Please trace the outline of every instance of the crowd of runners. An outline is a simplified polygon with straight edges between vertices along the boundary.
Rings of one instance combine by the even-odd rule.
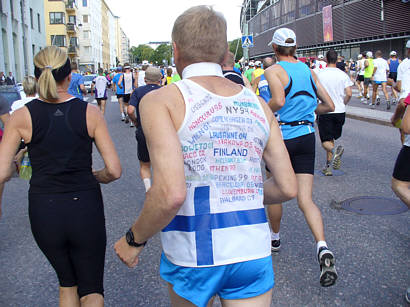
[[[296,59],[297,39],[293,30],[282,28],[275,31],[269,44],[275,56],[245,63],[235,62],[234,55],[227,51],[226,22],[222,14],[204,5],[189,9],[176,19],[172,33],[175,67],[154,67],[144,60],[141,69],[135,69],[127,63],[108,76],[100,69],[90,90],[98,104],[98,108],[82,100],[87,93],[76,66],[62,49],[54,46],[45,48],[34,57],[35,77],[24,82],[31,98],[13,107],[12,115],[0,100],[0,118],[6,125],[0,148],[0,183],[5,183],[16,170],[15,162],[18,149],[28,151],[32,169],[29,194],[29,215],[32,232],[36,242],[55,270],[60,283],[60,306],[103,306],[103,283],[106,234],[100,183],[109,183],[121,177],[121,164],[104,119],[109,89],[117,96],[120,120],[135,129],[141,178],[146,192],[143,208],[136,221],[115,244],[116,255],[129,267],[137,266],[140,254],[150,238],[160,232],[163,251],[161,258],[160,275],[168,284],[172,306],[208,306],[217,294],[225,306],[270,306],[274,281],[271,253],[281,250],[280,229],[283,203],[295,197],[315,240],[320,285],[327,288],[337,282],[336,258],[326,242],[321,212],[312,199],[315,156],[315,121],[326,157],[322,173],[328,177],[340,167],[344,148],[334,142],[341,137],[347,105],[352,96],[352,86],[356,84],[364,102],[374,106],[381,103],[377,95],[378,85],[382,86],[387,108],[397,104],[391,123],[403,131],[403,144],[393,172],[392,189],[410,207],[410,113],[405,110],[410,101],[410,40],[406,46],[406,58],[401,62],[393,51],[389,60],[384,60],[380,51],[359,55],[358,60],[345,63],[336,51],[330,50],[316,60],[303,62]],[[106,166],[100,170],[92,170],[92,146],[94,142]],[[393,101],[388,97],[387,86],[391,86]],[[370,102],[369,85],[374,91]],[[267,169],[264,180],[262,165]]]

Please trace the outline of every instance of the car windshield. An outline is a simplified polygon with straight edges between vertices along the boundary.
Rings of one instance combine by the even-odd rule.
[[[95,77],[95,75],[88,75],[84,76],[84,82],[91,82]]]
[[[0,92],[0,96],[4,97],[8,102],[11,105],[13,102],[21,99],[20,95],[16,92]]]

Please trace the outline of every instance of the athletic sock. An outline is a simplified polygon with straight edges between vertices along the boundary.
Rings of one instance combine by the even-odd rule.
[[[317,244],[317,254],[319,253],[319,249],[322,247],[326,247],[327,249],[327,245],[326,241],[318,241]]]
[[[280,238],[280,232],[276,233],[271,230],[271,238],[272,242],[274,240],[279,240]]]
[[[148,192],[148,190],[149,190],[151,186],[151,182],[150,178],[144,178],[143,181],[145,188],[146,192]]]

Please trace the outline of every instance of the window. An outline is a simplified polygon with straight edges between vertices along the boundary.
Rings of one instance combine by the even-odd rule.
[[[76,24],[76,16],[74,15],[69,15],[69,23],[74,24]]]
[[[30,8],[30,14],[31,28],[34,29],[33,13],[33,10],[34,9]]]
[[[51,12],[49,13],[50,19],[50,24],[64,24],[65,22],[65,13],[61,12]]]
[[[88,23],[88,15],[83,15],[83,23]]]
[[[311,0],[300,0],[299,3],[299,17],[303,17],[308,15],[314,13],[314,2]]]
[[[284,0],[282,3],[282,23],[286,23],[295,20],[295,10],[296,2],[293,0]]]
[[[13,0],[10,0],[10,9],[12,18],[14,19],[14,11]]]
[[[77,39],[77,37],[71,37],[70,40],[70,44],[68,45],[73,46],[78,46]]]
[[[40,15],[41,14],[37,13],[38,28],[38,32],[41,33],[41,24]]]
[[[90,37],[90,31],[84,31],[83,34],[83,38],[85,39],[89,39]]]
[[[36,45],[32,44],[32,52],[34,58],[35,52],[35,46]]]
[[[87,7],[87,0],[84,0],[82,1],[83,7]]]
[[[51,45],[53,45],[61,47],[65,47],[66,45],[66,36],[64,35],[51,35]]]

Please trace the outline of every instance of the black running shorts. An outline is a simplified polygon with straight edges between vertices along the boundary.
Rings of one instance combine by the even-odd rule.
[[[117,95],[117,99],[121,98],[125,95],[123,94],[117,94],[116,97]]]
[[[135,134],[138,145],[137,149],[137,153],[139,161],[144,162],[150,162],[149,152],[148,151],[145,137],[141,127],[139,128],[137,128]]]
[[[86,295],[94,293],[103,294],[103,281],[106,241],[106,234],[103,202],[100,187],[94,189],[74,192],[51,194],[43,194],[29,193],[29,216],[32,233],[36,242],[56,272],[61,287],[69,287],[78,286],[78,293],[80,298]]]
[[[358,75],[357,77],[357,81],[362,82],[364,82],[364,75]]]
[[[285,145],[288,151],[293,169],[296,174],[314,174],[315,152],[315,133],[311,133],[306,135],[286,140],[284,140]],[[269,171],[269,170],[266,166],[266,170]]]
[[[125,94],[124,93],[123,98],[124,103],[129,103],[131,95],[132,94]]]
[[[393,178],[394,178],[401,181],[410,182],[410,147],[404,145],[398,155],[394,168],[393,174]]]
[[[342,132],[342,128],[345,122],[345,113],[332,113],[330,114],[323,114],[318,117],[318,125],[320,138],[322,143],[328,141],[337,140],[341,136]]]
[[[394,80],[394,82],[397,82],[397,72],[390,72],[388,78],[389,78]]]

